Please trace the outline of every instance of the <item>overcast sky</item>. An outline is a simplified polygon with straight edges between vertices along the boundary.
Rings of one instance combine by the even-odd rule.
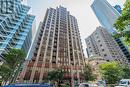
[[[93,0],[28,0],[28,5],[31,6],[31,10],[32,14],[36,16],[36,23],[38,28],[39,21],[43,21],[44,16],[47,8],[51,7],[55,8],[60,5],[66,7],[71,14],[77,18],[80,32],[81,34],[82,43],[83,43],[84,54],[87,55],[86,50],[85,51],[86,47],[85,38],[89,36],[96,28],[98,26],[100,26],[100,24],[97,19],[90,6],[92,4]],[[126,0],[108,0],[109,3],[114,6],[114,5],[118,4],[122,6],[125,1]]]

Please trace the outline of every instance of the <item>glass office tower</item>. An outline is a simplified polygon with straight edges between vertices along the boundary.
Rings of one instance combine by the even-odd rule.
[[[28,52],[29,49],[32,41],[32,29],[35,27],[33,27],[35,16],[28,14],[28,12],[30,8],[31,7],[29,7],[25,5],[21,4],[21,0],[1,0],[0,3],[1,7],[0,14],[0,54],[2,57],[2,54],[6,52],[11,48],[22,49],[26,52]]]
[[[115,21],[120,15],[116,9],[107,2],[107,0],[94,0],[93,5],[92,3],[91,7],[98,19],[102,26],[106,28],[108,32],[112,33],[116,32],[115,31],[113,27],[113,25]]]

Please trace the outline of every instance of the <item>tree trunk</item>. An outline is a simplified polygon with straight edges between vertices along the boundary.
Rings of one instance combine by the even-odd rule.
[[[61,87],[61,83],[59,79],[57,82],[58,83],[58,87]]]

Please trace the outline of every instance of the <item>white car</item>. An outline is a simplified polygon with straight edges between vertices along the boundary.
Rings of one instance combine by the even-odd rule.
[[[79,87],[97,87],[99,86],[95,84],[85,83],[81,83],[80,82]]]
[[[130,87],[130,79],[122,79],[121,81],[120,79],[119,86],[114,86],[117,87]]]

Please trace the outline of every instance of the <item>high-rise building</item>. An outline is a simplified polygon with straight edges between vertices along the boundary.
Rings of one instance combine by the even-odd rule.
[[[94,0],[93,5],[92,3],[91,7],[99,21],[102,26],[111,34],[117,33],[116,32],[116,31],[113,26],[113,25],[118,17],[120,16],[120,13],[112,6],[106,1],[108,0]],[[128,48],[126,45],[125,46],[123,42],[124,42],[122,38],[119,38],[114,40],[118,41],[117,42],[120,48],[123,52],[125,56],[126,56],[129,61],[130,59],[130,51],[129,53]]]
[[[27,56],[26,60],[31,60],[31,58],[32,58],[35,51],[35,47],[37,46],[38,38],[39,40],[39,35],[42,24],[42,21],[41,23],[40,21],[39,26],[37,30],[37,32],[35,32],[34,37],[36,38],[34,38],[29,51]]]
[[[118,13],[116,9],[107,2],[107,0],[94,0],[93,5],[92,3],[91,7],[98,19],[101,25],[107,29],[109,31],[107,32],[114,33],[115,31],[113,27],[113,23],[114,24],[116,19],[120,16],[120,15],[119,11]]]
[[[22,0],[22,4],[28,5],[27,1],[29,0]]]
[[[30,61],[26,61],[23,69],[21,73],[18,78],[20,80],[17,82],[22,83],[41,83],[45,81],[46,80],[47,72],[53,70],[54,70],[57,68],[62,68],[63,71],[67,71],[66,72],[64,75],[64,79],[62,79],[68,81],[72,84],[78,81],[78,82],[82,81],[83,77],[82,75],[84,66],[85,60],[81,43],[80,35],[76,18],[69,13],[66,8],[60,6],[59,8],[57,7],[56,9],[52,8],[47,9],[47,11],[43,22],[41,28],[40,26],[40,30],[36,47],[35,46],[35,51],[31,60]]]
[[[114,7],[121,15],[122,10],[120,5],[115,5]]]
[[[87,38],[86,39],[87,49],[89,58],[93,57],[97,57],[100,56],[106,60],[109,61],[115,60],[120,62],[122,63],[126,63],[127,65],[128,61],[127,59],[120,48],[113,37],[112,37],[110,33],[108,33],[108,31],[102,27],[97,27],[97,29]]]
[[[33,27],[35,16],[28,14],[28,12],[30,8],[31,7],[29,7],[25,5],[21,4],[21,0],[6,0],[8,1],[3,0],[1,1],[0,2],[1,7],[2,6],[0,11],[0,54],[2,57],[2,54],[6,52],[11,48],[23,49],[26,52],[28,52],[29,49],[32,41],[32,29],[35,27]],[[6,5],[4,6],[1,5]]]

